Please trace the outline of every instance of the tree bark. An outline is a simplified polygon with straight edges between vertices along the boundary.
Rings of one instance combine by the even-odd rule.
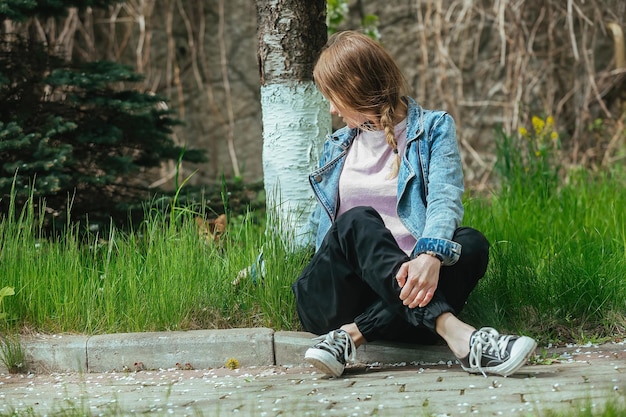
[[[308,174],[316,167],[324,139],[331,129],[331,120],[328,103],[318,91],[312,79],[312,71],[317,55],[327,40],[326,19],[326,0],[257,0],[258,36],[258,58],[260,75],[263,136],[263,168],[268,216],[276,215],[272,225],[279,227],[281,235],[298,246],[308,242],[303,227],[315,203],[308,181]]]

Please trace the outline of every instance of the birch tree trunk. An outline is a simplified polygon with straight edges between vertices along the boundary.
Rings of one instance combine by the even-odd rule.
[[[308,174],[317,166],[319,154],[325,137],[332,127],[328,104],[313,83],[312,72],[317,55],[327,39],[325,0],[257,0],[258,36],[258,56],[260,73],[263,137],[263,161],[264,183],[268,216],[275,216],[270,223],[279,226],[281,235],[298,246],[306,243],[307,237],[302,234],[302,229],[315,203],[308,181]]]

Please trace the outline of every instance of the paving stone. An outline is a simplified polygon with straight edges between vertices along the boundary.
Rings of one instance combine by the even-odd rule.
[[[445,346],[424,347],[374,343],[358,349],[356,364],[349,365],[341,378],[331,378],[302,363],[303,352],[311,345],[312,334],[299,332],[274,332],[269,328],[178,332],[118,334],[88,337],[78,336],[41,336],[23,339],[28,358],[39,365],[37,373],[10,375],[0,370],[0,414],[39,416],[54,414],[79,415],[124,415],[147,414],[193,416],[301,416],[460,416],[464,415],[545,416],[548,410],[575,413],[582,409],[602,410],[607,402],[626,411],[626,346],[625,342],[541,350],[543,355],[508,378],[466,374],[455,362],[444,360],[450,353]],[[224,366],[229,357],[237,359],[242,368],[230,370]],[[177,369],[176,362],[191,364],[194,369]],[[75,366],[80,371],[58,372]]]
[[[579,350],[550,364],[528,365],[512,376],[506,377],[471,375],[463,372],[458,365],[400,366],[368,365],[361,364],[350,366],[341,378],[329,378],[308,367],[253,366],[234,370],[224,369],[169,370],[70,374],[0,376],[0,414],[17,415],[16,411],[33,417],[54,413],[58,415],[131,415],[144,414],[192,416],[376,416],[403,417],[430,416],[461,416],[465,415],[537,417],[549,415],[548,410],[576,414],[579,410],[592,408],[599,413],[608,402],[626,409],[626,347],[622,345],[619,350],[606,351],[601,347],[589,351]]]

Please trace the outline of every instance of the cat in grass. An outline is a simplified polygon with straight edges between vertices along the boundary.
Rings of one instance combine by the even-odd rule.
[[[221,238],[226,231],[227,225],[227,217],[224,213],[213,219],[205,219],[199,216],[195,217],[199,238],[209,244],[219,244]]]

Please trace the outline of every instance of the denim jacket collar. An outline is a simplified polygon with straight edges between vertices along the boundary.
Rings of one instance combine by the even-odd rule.
[[[417,139],[423,129],[423,124],[424,111],[412,97],[404,97],[404,99],[407,103],[407,148],[409,143]],[[339,129],[329,136],[332,144],[340,148],[343,152],[347,150],[359,132],[359,127],[351,128],[346,126]]]

